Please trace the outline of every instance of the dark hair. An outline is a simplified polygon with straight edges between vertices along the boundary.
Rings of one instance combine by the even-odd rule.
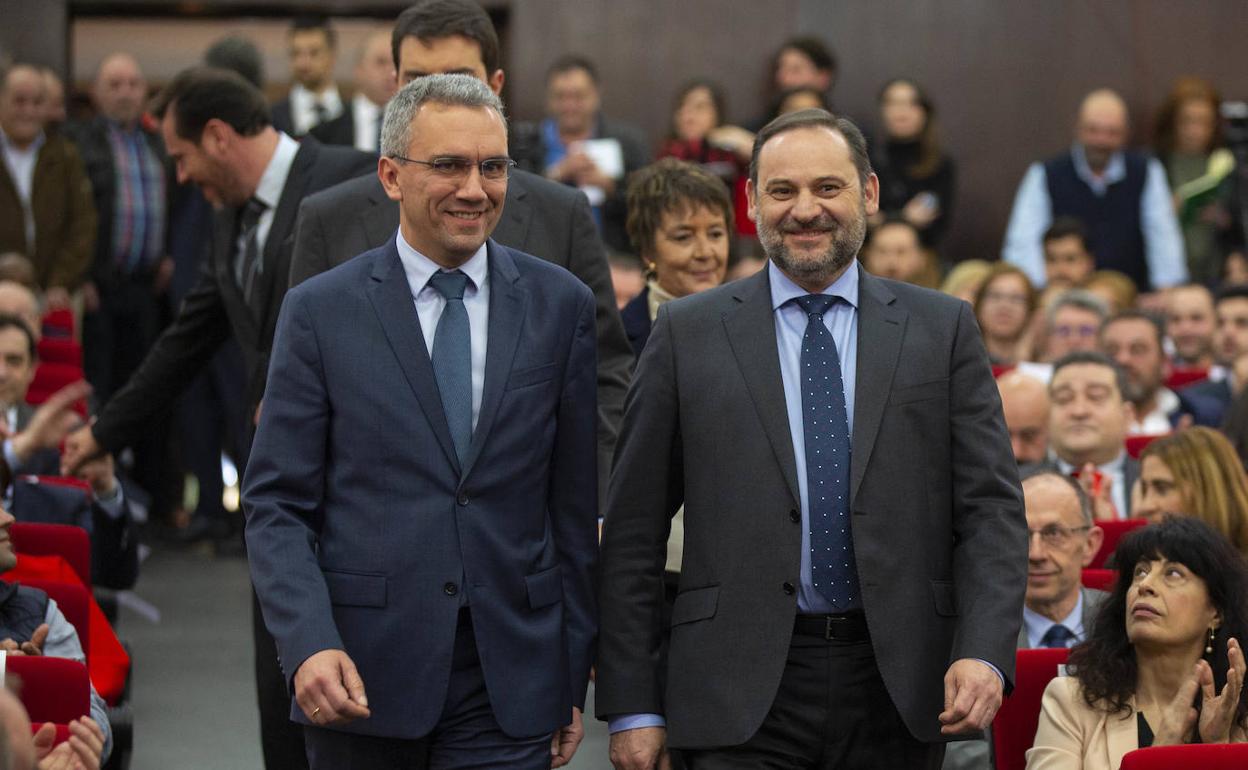
[[[903,217],[895,215],[886,215],[883,221],[869,229],[863,248],[864,251],[869,248],[875,239],[878,232],[883,229],[888,227],[899,226],[909,230],[914,236],[921,249],[922,247],[921,235],[918,228],[912,223]]]
[[[769,120],[774,120],[783,114],[785,102],[796,95],[805,94],[815,97],[820,105],[820,109],[831,110],[825,93],[812,86],[798,86],[791,88],[785,89],[777,94],[772,103],[769,112]]]
[[[36,361],[37,353],[36,342],[33,330],[29,328],[25,321],[14,315],[0,313],[0,330],[11,328],[17,329],[25,336],[27,343],[27,349],[30,361],[32,364]]]
[[[596,66],[588,58],[578,54],[566,54],[555,60],[547,70],[546,79],[547,84],[556,76],[579,70],[584,71],[596,87],[600,83]]]
[[[687,82],[678,90],[672,104],[671,116],[671,123],[669,129],[669,138],[678,139],[675,124],[676,114],[689,94],[698,89],[707,89],[716,112],[716,127],[724,124],[726,119],[725,97],[722,88],[715,82],[706,78],[699,78]]]
[[[264,75],[262,58],[256,46],[249,39],[239,36],[228,36],[217,41],[204,52],[204,64],[210,67],[231,70],[237,73],[257,88],[263,88]]]
[[[1138,664],[1126,632],[1127,593],[1134,580],[1134,566],[1142,560],[1164,559],[1182,564],[1204,581],[1211,603],[1223,617],[1216,631],[1209,660],[1218,691],[1225,686],[1228,663],[1226,646],[1228,638],[1244,639],[1248,629],[1244,597],[1248,595],[1248,562],[1227,540],[1202,521],[1193,517],[1177,516],[1131,532],[1120,541],[1114,555],[1118,568],[1118,576],[1112,591],[1096,613],[1086,640],[1072,649],[1069,661],[1070,668],[1080,684],[1085,702],[1091,707],[1131,716],[1130,702],[1138,685]],[[1234,723],[1242,728],[1248,715],[1248,691],[1243,691],[1236,709]]]
[[[865,139],[862,133],[854,123],[846,118],[836,116],[826,110],[818,109],[807,109],[787,114],[774,119],[764,126],[755,136],[749,168],[749,180],[757,186],[758,178],[758,161],[761,149],[768,141],[776,136],[789,131],[805,128],[825,128],[838,133],[844,138],[849,147],[850,153],[859,176],[860,185],[865,188],[872,170]]]
[[[1070,475],[1061,473],[1049,466],[1041,466],[1032,471],[1024,474],[1020,479],[1020,485],[1035,479],[1051,477],[1060,481],[1072,490],[1077,500],[1081,516],[1086,524],[1095,524],[1091,498],[1078,481]]]
[[[1192,101],[1204,101],[1213,107],[1214,125],[1208,146],[1204,148],[1205,152],[1209,152],[1222,145],[1222,122],[1218,114],[1222,100],[1215,86],[1206,79],[1190,76],[1177,79],[1158,113],[1155,134],[1155,146],[1157,153],[1163,160],[1174,152],[1177,141],[1177,121],[1179,113],[1184,103]]]
[[[399,66],[402,41],[411,36],[424,43],[453,36],[461,36],[478,44],[487,79],[500,68],[500,44],[493,23],[484,9],[470,0],[427,0],[408,7],[398,16],[391,38],[392,54],[396,70]]]
[[[732,198],[723,180],[695,164],[669,157],[660,160],[633,173],[629,180],[627,192],[627,216],[626,229],[632,246],[641,256],[653,248],[655,234],[665,213],[703,208],[722,215],[729,234],[733,231],[734,222]]]
[[[1130,388],[1125,372],[1116,362],[1104,353],[1097,351],[1074,351],[1063,356],[1053,363],[1052,373],[1050,379],[1050,390],[1058,374],[1063,368],[1074,365],[1091,365],[1104,366],[1112,371],[1120,399],[1125,401]]]
[[[1067,237],[1074,236],[1079,238],[1086,252],[1087,250],[1087,233],[1082,221],[1075,217],[1069,216],[1061,216],[1056,218],[1042,236],[1042,243],[1047,244],[1052,241]]]
[[[828,72],[833,83],[835,83],[838,71],[838,63],[834,53],[823,41],[816,37],[810,36],[799,36],[786,40],[773,58],[772,71],[773,75],[779,64],[779,60],[783,53],[788,50],[797,51],[807,58],[817,69]]]
[[[1100,333],[1102,337],[1109,326],[1115,322],[1129,320],[1139,320],[1149,323],[1153,328],[1158,349],[1164,352],[1164,340],[1166,332],[1165,321],[1158,315],[1132,308],[1128,308],[1117,313],[1104,321],[1101,326]]]
[[[1233,284],[1226,285],[1219,289],[1215,295],[1214,303],[1215,307],[1223,302],[1227,300],[1240,299],[1248,300],[1248,285],[1242,285]]]
[[[328,46],[332,51],[336,46],[336,33],[325,16],[313,15],[305,15],[294,18],[287,35],[292,36],[298,32],[319,31],[325,36]]]
[[[200,66],[187,69],[178,73],[158,95],[153,104],[153,113],[162,120],[169,109],[173,108],[176,133],[180,138],[199,144],[206,124],[213,119],[221,120],[242,136],[254,136],[271,124],[270,111],[262,93],[239,74],[230,70]]]
[[[904,77],[888,80],[878,93],[877,102],[882,105],[885,95],[889,89],[896,85],[907,85],[914,91],[920,108],[924,114],[924,125],[919,135],[918,142],[919,150],[917,160],[905,171],[915,179],[927,179],[938,171],[944,158],[938,138],[935,106],[921,86],[914,80]]]

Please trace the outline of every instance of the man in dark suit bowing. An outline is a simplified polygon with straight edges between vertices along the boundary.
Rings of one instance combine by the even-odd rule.
[[[546,768],[565,764],[577,746],[597,624],[593,580],[596,553],[594,300],[590,291],[565,270],[487,239],[501,215],[510,166],[501,101],[483,82],[463,74],[416,79],[397,93],[386,112],[379,173],[387,194],[400,203],[400,227],[388,243],[292,289],[282,310],[265,404],[243,489],[252,577],[293,692],[292,717],[303,724],[312,768]]]
[[[878,208],[878,185],[857,127],[820,109],[781,116],[757,134],[748,189],[750,209],[771,264],[755,276],[663,306],[634,376],[613,471],[604,531],[596,714],[611,724],[611,759],[617,768],[654,768],[669,741],[692,769],[781,766],[830,768],[939,767],[944,739],[985,728],[1010,686],[1026,576],[1026,529],[1018,478],[986,354],[969,306],[941,294],[868,275],[856,262],[869,216]],[[659,606],[670,517],[682,503],[685,519],[683,569],[672,615],[666,691],[661,692]]]
[[[615,303],[605,251],[586,198],[578,190],[514,169],[508,181],[505,210],[492,237],[497,241],[568,269],[595,293],[598,346],[599,459],[600,490],[604,492],[633,357]],[[400,84],[428,74],[459,73],[474,75],[500,95],[505,79],[496,32],[486,11],[470,0],[422,0],[399,15],[390,41]],[[398,222],[398,206],[388,197],[375,175],[344,183],[306,200],[299,210],[290,280],[293,285],[391,239]]]
[[[175,164],[179,182],[195,181],[216,209],[212,244],[196,285],[185,297],[175,321],[158,339],[133,376],[100,413],[96,422],[72,434],[66,442],[64,463],[71,472],[85,459],[107,451],[115,453],[140,438],[153,418],[167,411],[222,344],[233,335],[243,351],[248,389],[237,398],[244,399],[249,416],[259,408],[278,309],[288,284],[292,230],[299,201],[308,194],[376,168],[376,158],[352,149],[325,146],[307,138],[300,144],[272,127],[267,104],[259,90],[233,72],[199,67],[179,72],[154,103],[169,156]],[[266,765],[271,768],[299,767],[303,753],[301,738],[285,717],[285,697],[272,643],[256,611],[257,677]]]

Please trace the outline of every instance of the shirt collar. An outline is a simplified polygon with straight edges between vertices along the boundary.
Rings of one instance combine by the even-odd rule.
[[[279,132],[279,139],[275,151],[259,181],[253,196],[265,204],[269,210],[274,210],[278,204],[288,176],[300,145],[293,139],[284,133]]]
[[[3,130],[4,129],[0,129],[0,146],[6,152],[19,155],[32,155],[38,152],[46,140],[46,134],[42,131],[38,134],[29,146],[23,149],[13,145]]]
[[[1081,144],[1077,143],[1072,146],[1072,157],[1076,173],[1084,182],[1094,187],[1111,185],[1123,180],[1126,175],[1124,153],[1120,151],[1114,153],[1107,164],[1103,174],[1098,176],[1093,173],[1087,161],[1084,148]]]
[[[767,266],[769,277],[773,310],[777,309],[796,298],[812,293],[798,285],[778,268],[773,261],[768,260]],[[857,309],[859,297],[859,268],[856,260],[834,282],[819,293],[839,297]]]
[[[352,100],[354,114],[367,118],[373,118],[380,114],[385,105],[376,105],[367,97],[361,93],[357,93]]]
[[[402,264],[414,297],[425,288],[434,273],[445,269],[407,243],[400,229],[397,234],[396,244]],[[473,287],[479,290],[486,282],[488,275],[488,247],[484,242],[474,255],[458,269],[466,275]]]
[[[1103,473],[1117,475],[1122,473],[1126,455],[1125,448],[1114,459],[1107,463],[1097,466],[1098,470]],[[1076,470],[1072,464],[1067,462],[1063,459],[1057,458],[1057,464],[1062,473],[1068,475],[1072,473]]]
[[[310,90],[296,82],[291,88],[290,93],[291,102],[305,105],[309,109],[313,109],[313,105],[319,103],[332,113],[341,103],[341,98],[336,86],[332,83],[319,93]]]
[[[1023,613],[1024,622],[1028,637],[1029,646],[1033,647],[1040,642],[1051,627],[1060,623],[1073,633],[1077,641],[1082,641],[1084,637],[1083,618],[1083,609],[1084,599],[1083,592],[1080,588],[1077,593],[1077,601],[1071,612],[1060,621],[1054,621],[1024,606]]]

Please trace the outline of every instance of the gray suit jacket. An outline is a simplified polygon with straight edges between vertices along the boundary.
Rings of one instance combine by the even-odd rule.
[[[620,321],[605,252],[583,193],[523,171],[514,171],[509,180],[503,213],[492,236],[495,241],[566,268],[594,292],[596,309],[599,430],[599,489],[604,493],[634,355]],[[387,197],[375,173],[337,185],[305,199],[298,210],[290,272],[291,287],[394,239],[399,221],[398,204]]]
[[[596,711],[600,718],[629,713],[661,713],[667,718],[669,742],[676,748],[738,745],[757,732],[775,697],[788,653],[797,606],[801,543],[798,486],[780,369],[768,270],[754,276],[662,306],[629,392],[611,484],[602,553],[601,618]],[[970,306],[939,293],[874,277],[861,270],[851,484],[854,546],[873,650],[889,694],[913,735],[924,741],[941,741],[937,716],[943,710],[943,677],[953,659],[982,658],[1001,670],[1009,692],[1026,577],[1026,530],[1017,475],[987,357]],[[661,690],[659,606],[670,517],[683,502],[685,513],[684,562],[672,616],[666,693]]]

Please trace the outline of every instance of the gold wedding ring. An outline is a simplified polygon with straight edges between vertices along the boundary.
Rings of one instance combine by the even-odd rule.
[[[321,709],[320,707],[317,707],[312,711],[310,716],[313,718],[318,714]]]

